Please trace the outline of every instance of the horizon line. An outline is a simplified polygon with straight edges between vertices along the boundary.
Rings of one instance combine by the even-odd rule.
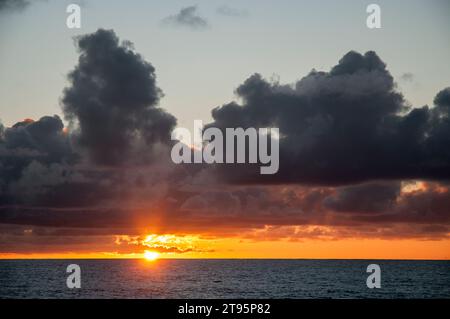
[[[159,258],[153,262],[160,260],[321,260],[325,261],[329,260],[336,261],[365,261],[370,260],[393,261],[450,261],[450,258],[446,259],[432,259],[410,258],[401,259],[379,258],[253,258],[224,258],[215,257],[211,258]],[[113,258],[104,257],[104,258],[95,257],[89,258],[91,257],[76,258],[72,257],[68,258],[34,258],[0,258],[0,261],[4,261],[37,260],[141,260],[146,261],[146,258],[135,257]]]

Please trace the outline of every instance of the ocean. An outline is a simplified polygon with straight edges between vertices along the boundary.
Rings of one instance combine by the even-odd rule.
[[[450,261],[412,261],[378,260],[239,260],[213,260],[209,259],[183,260],[163,260],[149,261],[133,259],[126,260],[0,260],[0,298],[189,298],[359,298],[450,298]],[[66,283],[67,276],[66,269],[69,264],[78,264],[81,269],[81,289],[68,289]],[[366,280],[369,275],[366,271],[368,264],[378,264],[381,269],[381,288],[369,289],[366,284]]]

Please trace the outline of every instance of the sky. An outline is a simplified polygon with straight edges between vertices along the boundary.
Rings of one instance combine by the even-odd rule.
[[[96,257],[140,257],[144,251],[157,251],[165,258],[353,258],[450,259],[450,155],[446,146],[450,140],[450,63],[449,1],[375,1],[381,8],[382,29],[367,29],[366,22],[368,1],[138,1],[110,1],[0,0],[0,221],[0,258]],[[170,134],[175,127],[193,128],[193,121],[199,119],[217,128],[280,126],[280,173],[268,177],[257,176],[252,166],[174,165],[170,160]],[[77,29],[66,28],[66,6],[71,3],[80,3],[82,27]]]

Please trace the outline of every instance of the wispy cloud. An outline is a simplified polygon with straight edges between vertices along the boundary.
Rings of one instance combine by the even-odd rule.
[[[31,3],[27,0],[0,0],[0,11],[17,11],[22,10],[30,4]]]
[[[400,77],[401,81],[406,82],[412,82],[414,79],[414,74],[410,72],[405,72],[407,73],[403,73]]]
[[[177,14],[166,17],[162,21],[163,24],[168,25],[186,27],[197,30],[209,28],[209,24],[207,20],[199,15],[197,6],[193,5],[194,6],[189,6],[181,9]]]

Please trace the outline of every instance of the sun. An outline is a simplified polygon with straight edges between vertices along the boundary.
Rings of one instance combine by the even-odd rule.
[[[152,251],[145,251],[144,256],[145,259],[149,261],[153,261],[159,258],[159,253]]]

